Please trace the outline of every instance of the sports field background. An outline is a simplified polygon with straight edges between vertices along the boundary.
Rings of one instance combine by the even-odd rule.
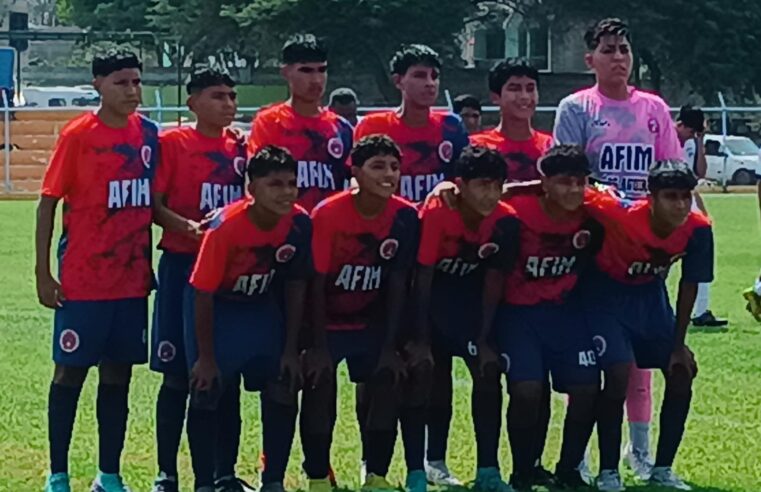
[[[728,331],[723,333],[692,331],[688,338],[701,366],[688,427],[675,469],[699,491],[761,491],[761,327],[746,313],[739,293],[751,283],[761,267],[761,241],[758,206],[754,195],[707,195],[706,203],[714,219],[717,255],[717,279],[712,290],[712,310],[732,320]],[[52,365],[50,360],[52,312],[37,304],[34,283],[34,258],[33,241],[35,203],[31,201],[0,201],[0,491],[28,492],[42,490],[48,466],[46,403]],[[126,481],[135,492],[148,491],[155,474],[154,405],[160,378],[143,366],[135,369],[130,401],[129,431],[122,466]],[[96,374],[93,370],[82,395],[72,444],[70,472],[74,492],[87,491],[96,472],[97,444],[95,413]],[[359,447],[358,432],[353,415],[354,395],[342,368],[341,402],[331,459],[341,486],[358,490]],[[471,480],[474,473],[474,439],[470,420],[469,385],[464,365],[456,363],[455,410],[448,462],[455,473],[464,480]],[[238,469],[240,476],[254,483],[260,448],[258,397],[247,393],[244,398],[244,431]],[[556,395],[548,446],[544,458],[545,466],[553,468],[557,457],[564,401]],[[307,486],[300,468],[301,452],[298,440],[294,445],[286,486],[292,490]],[[180,455],[182,490],[191,490],[192,476],[187,445],[184,439]],[[401,448],[398,444],[389,479],[393,482],[404,482]],[[505,475],[511,470],[506,436],[502,430],[501,461]],[[660,402],[662,383],[658,375],[654,400]],[[628,490],[647,491],[647,486],[631,486]],[[625,471],[628,484],[635,485],[630,472]],[[60,220],[56,225],[56,237],[60,231]]]

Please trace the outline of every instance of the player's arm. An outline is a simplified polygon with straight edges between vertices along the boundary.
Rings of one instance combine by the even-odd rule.
[[[576,102],[569,98],[565,98],[560,104],[557,111],[553,131],[553,139],[555,145],[564,144],[574,144],[584,146],[586,145],[585,125],[584,117],[581,113],[581,109]]]
[[[413,296],[416,308],[415,315],[415,338],[426,344],[430,344],[430,323],[431,291],[438,253],[438,247],[441,237],[441,231],[440,222],[443,218],[437,214],[437,210],[424,207],[420,214],[420,226],[421,230],[420,241],[417,256],[417,265],[415,275]]]
[[[165,230],[175,232],[181,233],[189,237],[199,240],[203,237],[203,232],[201,223],[186,218],[175,212],[166,206],[166,194],[155,191],[153,193],[153,210],[154,222]]]
[[[42,195],[38,204],[36,216],[35,246],[36,256],[35,274],[38,299],[41,304],[49,308],[60,307],[64,299],[60,283],[51,275],[50,256],[50,251],[54,226],[54,219],[59,199],[55,197]]]
[[[696,161],[695,159],[697,177],[701,179],[705,178],[707,173],[707,161],[706,157],[705,152],[704,142],[702,133],[698,133],[695,138],[696,154]]]

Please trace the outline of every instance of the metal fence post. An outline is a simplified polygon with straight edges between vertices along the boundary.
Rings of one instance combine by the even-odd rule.
[[[722,144],[726,150],[727,124],[727,107],[722,92],[718,92],[718,97],[720,104],[721,108],[722,126]],[[724,153],[723,160],[722,183],[722,188],[724,193],[728,193],[727,184],[727,156],[725,151]]]
[[[159,124],[163,123],[163,113],[162,108],[163,104],[161,92],[160,87],[155,90],[155,98],[157,109],[157,116],[156,120]]]
[[[12,187],[10,173],[11,144],[10,137],[10,103],[8,99],[7,91],[0,89],[0,93],[2,93],[2,97],[4,114],[4,178],[5,192],[10,194]]]

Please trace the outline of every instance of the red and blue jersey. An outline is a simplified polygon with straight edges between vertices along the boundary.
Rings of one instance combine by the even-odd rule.
[[[195,221],[201,221],[209,212],[232,203],[243,198],[246,166],[246,145],[244,137],[236,133],[231,129],[226,129],[221,137],[215,138],[206,137],[191,127],[183,127],[164,132],[160,136],[160,157],[154,184],[154,192],[164,193],[167,207],[184,218]],[[178,232],[164,230],[159,248],[175,253],[190,254],[197,253],[200,243],[196,240]]]
[[[519,222],[517,241],[519,245],[515,261],[503,264],[503,269],[509,270],[506,280],[504,303],[516,305],[535,305],[547,302],[558,303],[565,301],[576,285],[580,274],[590,262],[601,238],[601,227],[584,213],[571,220],[557,222],[544,211],[539,195],[518,195],[508,201],[515,211],[515,216]]]
[[[328,110],[322,110],[317,117],[305,117],[297,114],[289,103],[283,102],[269,107],[260,111],[255,117],[248,144],[250,156],[266,145],[274,145],[287,149],[298,163],[297,178],[297,185],[299,189],[299,204],[310,212],[321,201],[331,195],[346,188],[350,174],[347,162],[352,146],[352,127],[345,119]]]
[[[470,136],[471,145],[483,146],[499,152],[505,160],[507,165],[507,182],[520,182],[536,180],[541,177],[538,166],[538,160],[552,144],[552,136],[543,132],[533,130],[530,139],[523,141],[517,141],[507,138],[503,133],[496,129],[491,129]]]
[[[391,271],[408,270],[413,266],[418,244],[418,223],[417,212],[413,205],[401,198],[393,196],[379,216],[369,219],[362,217],[356,209],[353,192],[346,191],[324,201],[313,210],[312,217],[314,230],[312,248],[316,273],[326,275],[326,306],[327,330],[355,330],[364,329],[373,317],[388,275]]]
[[[432,191],[435,186],[451,174],[451,165],[459,156],[462,150],[469,142],[468,136],[459,115],[430,112],[428,125],[421,127],[410,127],[406,125],[397,110],[366,115],[358,124],[354,132],[354,138],[357,142],[363,137],[374,134],[383,134],[389,136],[400,148],[402,156],[399,192],[402,197],[413,202],[420,202]]]
[[[262,230],[255,225],[248,214],[253,202],[244,198],[220,210],[211,222],[209,230],[205,234],[190,280],[191,285],[198,290],[229,299],[252,302],[268,299],[275,290],[273,284],[281,280],[292,280],[306,278],[312,273],[311,258],[311,221],[305,210],[298,206],[280,220],[272,230]]]
[[[158,149],[158,127],[156,123],[138,114],[131,115],[125,128],[112,128],[105,125],[95,113],[85,113],[72,120],[62,129],[43,179],[41,195],[63,199],[63,230],[58,249],[60,278],[64,297],[69,300],[109,300],[144,297],[148,295],[153,285],[151,258],[151,183],[155,172]]]

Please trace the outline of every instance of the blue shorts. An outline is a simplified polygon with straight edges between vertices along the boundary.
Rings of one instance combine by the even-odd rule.
[[[625,285],[609,281],[592,284],[585,290],[584,301],[588,325],[601,368],[605,369],[615,364],[636,362],[639,368],[667,368],[675,342],[675,328],[676,320],[664,285],[660,282],[643,285]]]
[[[223,381],[235,380],[239,376],[243,377],[245,389],[251,391],[263,390],[267,382],[279,376],[280,362],[284,344],[284,326],[279,306],[271,302],[245,302],[214,298],[214,347],[216,362]],[[187,370],[191,370],[198,357],[195,333],[194,299],[196,290],[189,286],[185,291],[184,339],[185,343]]]
[[[475,360],[477,354],[475,341],[479,332],[482,306],[480,292],[475,294],[463,292],[455,301],[443,302],[433,297],[430,317],[431,321],[431,345],[434,352],[439,355],[460,357],[467,360]]]
[[[499,308],[495,325],[498,347],[509,382],[534,381],[546,381],[547,375],[551,374],[553,386],[558,392],[567,392],[570,386],[599,384],[600,372],[596,362],[594,347],[586,326],[584,312],[576,303],[530,305],[526,306],[503,305]]]
[[[165,251],[161,256],[158,267],[158,287],[155,298],[152,324],[151,341],[150,368],[155,371],[167,374],[186,376],[187,372],[183,324],[183,307],[184,291],[188,284],[189,278],[195,259],[195,255],[173,253]]]
[[[96,301],[64,301],[63,306],[56,309],[54,317],[53,359],[56,364],[75,367],[91,367],[103,362],[111,362],[127,364],[142,364],[147,362],[148,299],[144,297],[127,299]]]
[[[342,360],[346,360],[349,372],[350,380],[355,383],[366,382],[374,372],[377,366],[382,346],[382,341],[377,331],[368,327],[360,330],[332,331],[327,331],[326,335],[328,348],[335,367],[339,365]]]

